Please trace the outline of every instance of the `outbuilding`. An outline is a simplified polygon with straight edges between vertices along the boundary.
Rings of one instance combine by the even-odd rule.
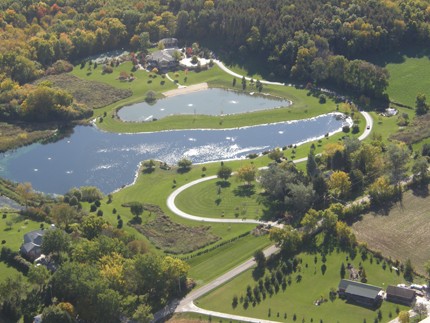
[[[416,297],[415,291],[411,289],[389,285],[387,288],[386,293],[386,300],[392,302],[405,305],[408,306],[412,306],[415,301]]]
[[[382,289],[379,287],[355,281],[350,280],[342,279],[339,284],[338,289],[339,296],[346,299],[347,301],[359,304],[368,307],[377,307],[380,303],[382,299]]]

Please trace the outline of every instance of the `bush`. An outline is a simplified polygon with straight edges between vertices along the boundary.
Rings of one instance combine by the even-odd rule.
[[[322,93],[319,97],[319,103],[322,104],[326,103],[326,96],[323,94]]]
[[[95,204],[91,204],[90,208],[90,212],[95,212],[97,210],[97,206]]]
[[[104,68],[103,69],[102,74],[109,74],[113,73],[113,67],[111,66],[106,65],[102,67]]]
[[[97,212],[97,216],[101,216],[99,217],[103,216],[103,211],[99,209]]]
[[[349,133],[350,131],[350,127],[347,125],[346,125],[342,127],[342,131],[345,133]]]
[[[100,207],[101,206],[101,202],[98,200],[97,200],[93,203],[98,207]]]

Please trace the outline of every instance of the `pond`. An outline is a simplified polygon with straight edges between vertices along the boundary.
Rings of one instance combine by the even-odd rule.
[[[77,126],[71,135],[54,143],[44,144],[38,143],[0,154],[0,176],[19,182],[31,182],[35,189],[43,192],[63,194],[71,188],[89,185],[99,187],[104,193],[108,193],[133,182],[139,164],[142,160],[155,159],[174,165],[179,159],[186,157],[195,163],[244,158],[251,153],[258,153],[278,147],[294,144],[324,136],[326,133],[340,131],[345,122],[332,113],[315,118],[297,121],[222,130],[185,130],[132,134],[119,134],[104,132],[93,126]]]
[[[287,100],[283,100],[264,96],[254,93],[253,95],[232,91],[216,88],[209,89],[183,95],[179,95],[162,99],[157,101],[152,105],[142,102],[121,108],[117,113],[119,118],[124,121],[133,121],[137,122],[150,121],[172,115],[184,114],[193,115],[209,115],[216,116],[230,114],[236,114],[289,106],[291,102]]]

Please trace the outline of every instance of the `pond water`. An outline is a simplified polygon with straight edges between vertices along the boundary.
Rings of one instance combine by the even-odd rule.
[[[186,114],[191,115],[195,114],[200,115],[222,115],[243,113],[289,106],[291,102],[287,100],[279,100],[256,94],[253,95],[216,88],[209,89],[192,93],[165,98],[157,101],[152,105],[142,102],[121,108],[117,113],[120,119],[124,121],[134,121],[136,122],[149,121],[171,115]]]
[[[43,192],[63,194],[73,187],[92,185],[99,187],[103,192],[108,193],[133,182],[139,164],[142,160],[153,159],[160,160],[172,165],[176,164],[178,160],[184,157],[189,158],[194,163],[243,158],[252,153],[258,153],[275,148],[297,143],[323,136],[329,132],[340,131],[345,121],[338,120],[333,113],[306,120],[223,130],[185,130],[132,134],[119,134],[104,132],[93,126],[77,126],[70,136],[54,143],[44,144],[38,143],[0,154],[0,176],[19,182],[31,182],[35,189]]]

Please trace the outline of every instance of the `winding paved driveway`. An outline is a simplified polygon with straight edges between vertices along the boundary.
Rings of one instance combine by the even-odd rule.
[[[194,300],[200,297],[232,279],[236,276],[249,269],[255,264],[255,260],[251,258],[228,272],[205,285],[193,291],[180,301],[175,301],[171,303],[163,309],[155,314],[153,322],[160,320],[174,313],[187,312],[192,312],[219,317],[227,319],[250,322],[255,323],[259,322],[266,323],[272,323],[277,322],[247,317],[239,316],[226,313],[211,311],[200,308],[194,304]],[[244,223],[267,224],[277,225],[275,223],[262,221],[245,219],[241,220],[237,219],[221,219],[201,217],[189,214],[177,208],[174,202],[177,196],[182,192],[192,186],[218,177],[215,175],[199,179],[182,186],[175,190],[167,199],[167,206],[172,212],[181,217],[191,220],[204,222],[227,223]],[[366,121],[366,126],[364,132],[359,136],[358,140],[364,140],[369,136],[373,126],[373,121],[371,117],[367,112],[361,111]],[[215,59],[215,63],[223,70],[229,74],[241,78],[242,76],[228,69],[223,63]],[[279,248],[273,245],[264,250],[266,258],[279,251]],[[264,81],[260,81],[265,84],[284,85],[284,83]],[[307,156],[293,161],[295,163],[303,162],[307,160]]]

